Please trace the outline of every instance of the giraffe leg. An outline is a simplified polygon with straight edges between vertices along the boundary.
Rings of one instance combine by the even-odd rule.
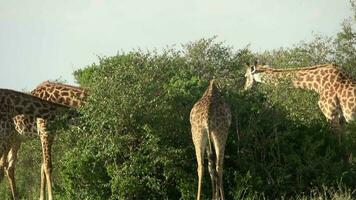
[[[52,190],[52,174],[51,176],[52,170],[51,149],[52,144],[53,140],[53,136],[49,133],[46,131],[46,127],[45,122],[43,119],[37,119],[37,127],[41,140],[43,158],[42,162],[41,173],[41,185],[40,200],[44,200],[45,192],[45,183],[47,183],[48,200],[52,200],[53,199]]]
[[[218,188],[218,192],[220,192],[220,199],[222,200],[226,199],[224,197],[223,178],[223,161],[224,153],[218,154],[217,152],[217,156],[216,163],[217,161],[216,169],[218,178],[217,182]]]
[[[3,130],[1,126],[0,133],[0,166],[0,184],[4,178],[4,174],[7,163],[7,159],[6,161],[7,155],[6,151],[7,147],[7,143],[6,139],[1,136],[4,136],[6,134],[6,130],[4,128]],[[0,125],[2,125],[3,119],[0,118]]]
[[[334,128],[334,132],[337,134],[338,140],[339,145],[341,145],[342,141],[342,133],[343,131],[340,123],[340,119],[338,117],[334,117],[330,120],[333,130]]]
[[[226,199],[224,197],[223,178],[223,168],[224,154],[227,136],[227,131],[225,132],[222,131],[223,134],[213,134],[213,142],[215,150],[216,156],[216,163],[217,181],[217,190],[219,195],[218,196],[218,200],[220,195],[220,199],[222,200]]]
[[[7,172],[8,164],[7,159],[9,152],[9,147],[5,144],[4,144],[0,146],[0,155],[2,155],[0,161],[0,165],[1,170],[0,175],[0,180],[1,182],[4,177],[5,172]],[[14,193],[12,188],[12,184],[13,183],[9,182],[9,188],[13,199],[16,200],[19,198],[16,195],[16,193]],[[9,181],[11,180],[9,179],[8,179]]]
[[[216,188],[217,183],[215,167],[215,164],[213,152],[211,141],[212,140],[208,139],[208,146],[207,150],[208,162],[208,168],[211,179],[212,187],[212,199],[217,199],[217,186]]]
[[[4,178],[5,167],[6,157],[4,153],[2,156],[1,154],[0,161],[0,184]]]
[[[9,183],[10,189],[12,193],[13,199],[18,199],[18,195],[16,187],[15,178],[15,165],[17,161],[17,153],[20,147],[21,143],[20,141],[15,141],[11,147],[11,148],[7,157],[8,161],[8,166],[6,169],[6,171]]]
[[[45,188],[45,183],[47,183],[47,187],[48,197],[49,200],[52,200],[52,175],[51,177],[52,170],[51,151],[51,147],[53,139],[53,137],[52,136],[48,134],[43,134],[45,135],[41,135],[42,151],[43,155],[43,159],[41,171],[41,178],[42,176],[41,185],[44,184],[41,187],[41,190]],[[45,193],[45,191],[41,191],[44,193]]]
[[[6,156],[3,152],[0,158],[0,184],[4,178],[5,174],[4,175],[5,170],[5,166],[7,161],[6,160]]]
[[[45,198],[45,196],[46,192],[45,194],[46,184],[46,178],[44,170],[44,163],[42,163],[41,166],[41,179],[40,194],[40,200],[44,200]]]
[[[4,178],[5,174],[5,172],[7,172],[8,165],[7,161],[6,157],[7,158],[8,153],[6,151],[4,154],[3,152],[1,158],[0,163],[1,165],[0,180],[1,182]],[[12,182],[11,184],[10,179],[8,179],[9,181],[8,185],[9,187],[9,191],[11,194],[13,200],[17,200],[18,199],[14,193],[12,189]]]
[[[200,200],[201,196],[202,179],[203,177],[204,170],[203,166],[204,162],[203,160],[198,160],[197,158],[198,162],[198,170],[197,168],[198,176],[198,187],[197,200]],[[201,156],[203,157],[204,152],[203,154],[202,152]]]
[[[206,135],[202,129],[195,127],[192,126],[192,133],[193,141],[195,149],[197,162],[198,166],[197,168],[198,178],[198,185],[197,200],[199,200],[201,199],[201,195],[202,181],[204,170],[204,156],[205,148],[207,143],[207,139]]]
[[[340,118],[342,117],[342,113],[338,98],[335,96],[331,98],[331,101],[334,103],[329,103],[328,101],[327,94],[321,94],[320,98],[318,102],[319,107],[322,112],[327,119],[330,123],[333,129],[334,134],[336,134],[337,135],[339,144],[341,145],[342,133],[343,132],[342,129],[340,121],[341,121]]]

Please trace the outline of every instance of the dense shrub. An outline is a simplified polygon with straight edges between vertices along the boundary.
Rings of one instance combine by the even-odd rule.
[[[317,37],[314,41],[297,45],[293,48],[253,54],[247,49],[235,51],[222,43],[218,43],[213,39],[204,39],[183,46],[183,50],[165,49],[163,53],[135,51],[101,59],[98,64],[76,72],[77,80],[85,80],[85,84],[91,89],[88,106],[82,110],[83,114],[83,125],[69,133],[78,137],[75,147],[65,154],[64,162],[61,174],[64,182],[62,186],[67,198],[111,199],[194,199],[197,184],[196,171],[196,164],[190,132],[189,113],[192,106],[202,94],[211,78],[219,78],[221,87],[233,110],[234,122],[230,132],[225,161],[225,188],[228,199],[238,199],[252,197],[262,197],[270,199],[295,196],[324,187],[336,187],[340,184],[348,188],[355,188],[355,166],[344,163],[343,159],[355,146],[355,140],[350,133],[341,146],[317,106],[317,95],[310,92],[298,90],[285,86],[274,88],[267,86],[259,86],[253,90],[245,92],[240,89],[246,62],[257,58],[282,67],[306,66],[322,62],[331,62],[330,58],[335,57],[333,41]],[[204,197],[208,199],[210,192],[209,176],[204,179]],[[81,79],[82,75],[90,79]],[[312,59],[317,56],[316,61]]]

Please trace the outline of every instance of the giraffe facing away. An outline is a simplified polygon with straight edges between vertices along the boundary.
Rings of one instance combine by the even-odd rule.
[[[1,154],[0,163],[1,167],[0,174],[0,181],[3,177],[4,168],[5,168],[10,182],[10,188],[14,199],[18,199],[17,193],[15,188],[11,184],[14,184],[14,171],[13,166],[9,168],[7,162],[8,162],[7,157],[12,146],[12,142],[16,137],[14,130],[15,129],[13,121],[13,118],[19,115],[24,115],[29,116],[35,118],[40,118],[48,120],[53,120],[56,116],[60,115],[69,110],[69,107],[64,105],[58,104],[52,102],[46,101],[40,98],[24,93],[6,89],[0,89],[0,156]]]
[[[45,189],[47,184],[48,198],[52,200],[52,169],[51,148],[54,138],[54,134],[51,133],[45,128],[48,120],[34,117],[27,115],[19,115],[13,118],[17,134],[28,136],[39,136],[41,140],[43,159],[41,167],[41,178],[40,199],[45,199]],[[86,90],[82,89],[82,88],[64,84],[46,81],[37,86],[31,93],[33,95],[45,100],[72,108],[76,108],[84,105],[87,94]],[[8,167],[6,168],[13,170],[17,159],[17,152],[21,143],[20,137],[15,137],[12,141],[11,149],[8,155]],[[10,188],[15,188],[15,180],[9,177]]]
[[[245,90],[250,89],[254,82],[258,82],[268,84],[278,84],[279,80],[290,78],[294,87],[313,91],[319,94],[319,98],[318,105],[324,116],[331,122],[333,126],[339,129],[340,125],[340,121],[343,117],[348,122],[354,120],[356,112],[356,82],[352,79],[348,77],[334,64],[317,65],[303,68],[279,69],[269,67],[255,64],[254,66],[248,66],[245,75],[246,79],[245,86]],[[340,139],[340,132],[339,134],[339,141]]]
[[[215,80],[211,80],[207,89],[203,95],[193,107],[190,114],[190,118],[192,137],[195,149],[197,162],[198,166],[197,170],[198,174],[198,186],[197,199],[200,200],[203,174],[204,168],[204,155],[206,149],[208,156],[208,169],[210,174],[213,194],[212,195],[212,199],[224,199],[223,182],[223,164],[225,147],[229,129],[231,122],[231,111],[228,105],[219,91]],[[216,158],[215,163],[214,162],[214,149]]]

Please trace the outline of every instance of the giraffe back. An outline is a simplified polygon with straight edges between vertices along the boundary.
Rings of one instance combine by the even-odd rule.
[[[24,93],[12,90],[6,89],[0,89],[0,110],[7,110],[11,117],[18,115],[24,114],[30,116],[43,118],[45,119],[54,117],[61,111],[68,109],[70,107],[59,104],[43,100],[43,99]]]
[[[71,107],[79,107],[85,104],[85,99],[87,94],[86,90],[79,87],[58,83],[46,81],[39,85],[33,90],[31,92],[32,95],[51,102]],[[19,115],[13,118],[15,126],[16,131],[22,135],[31,136],[37,136],[38,129],[37,128],[37,122],[35,117],[26,115]]]
[[[196,103],[193,107],[191,111],[190,117],[190,121],[192,126],[198,126],[205,127],[209,129],[209,131],[218,132],[223,132],[222,130],[228,129],[231,123],[231,112],[229,106],[226,102],[224,98],[221,94],[219,90],[216,86],[214,82],[212,82],[201,98]]]
[[[33,130],[34,124],[36,118],[51,119],[55,118],[59,114],[69,109],[70,107],[59,104],[43,100],[37,97],[24,93],[12,90],[4,89],[0,89],[0,120],[1,126],[6,126],[1,130],[6,130],[5,132],[12,132],[14,124],[15,122],[15,128],[20,131],[24,131]],[[22,126],[28,122],[32,125],[28,126]],[[28,116],[25,120],[24,116]],[[12,133],[5,133],[10,134]]]
[[[31,93],[33,95],[48,101],[65,105],[72,107],[79,107],[84,105],[85,104],[85,100],[87,96],[87,92],[84,88],[69,85],[60,83],[45,81],[36,87]]]

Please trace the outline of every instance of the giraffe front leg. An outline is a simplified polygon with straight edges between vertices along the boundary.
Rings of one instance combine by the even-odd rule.
[[[40,200],[44,200],[45,198],[45,196],[46,192],[45,194],[46,184],[46,178],[44,168],[44,164],[42,160],[41,169],[41,179],[40,194]]]
[[[53,135],[52,135],[46,131],[46,127],[45,122],[43,119],[37,119],[37,128],[41,139],[42,151],[43,156],[42,156],[41,177],[41,186],[40,199],[43,200],[45,199],[45,187],[47,184],[48,200],[52,200],[53,199],[52,188],[52,174],[51,176],[52,170],[51,149],[51,148],[53,141]]]
[[[1,154],[0,163],[0,183],[4,178],[5,172],[7,172],[8,166],[8,162],[7,158],[9,153],[10,148],[8,144],[11,141],[7,140],[4,140],[6,141],[0,141],[1,142],[5,142],[5,144],[3,143],[1,144],[0,142],[0,156]],[[9,182],[9,188],[11,193],[12,199],[13,199],[17,200],[18,198],[14,192],[12,188],[12,184],[13,183]],[[10,182],[10,179],[9,180]]]
[[[2,156],[1,154],[0,161],[0,184],[4,178],[5,166],[5,161],[6,163],[5,157],[7,157],[3,154]]]
[[[44,189],[45,185],[45,183],[47,183],[47,187],[48,197],[49,200],[52,200],[52,168],[51,151],[51,147],[53,139],[52,135],[46,134],[42,136],[41,137],[42,149],[43,157],[41,177],[42,177],[41,183],[41,185],[43,181],[43,187],[42,185],[41,189]],[[45,192],[44,190],[43,193]]]
[[[11,147],[11,148],[7,157],[8,161],[8,166],[6,169],[6,171],[9,183],[10,189],[12,193],[13,199],[19,199],[16,187],[15,178],[15,167],[17,160],[17,153],[20,147],[21,143],[21,141],[17,140],[17,137],[16,140]]]
[[[5,172],[8,172],[7,170],[8,166],[8,163],[6,157],[7,159],[8,152],[3,152],[0,160],[0,168],[1,172],[0,173],[0,182],[4,179],[5,175]],[[10,193],[11,193],[11,196],[13,200],[17,200],[18,198],[14,192],[12,188],[12,181],[11,183],[10,179],[8,175],[10,174],[7,174]]]
[[[334,134],[336,134],[337,135],[339,144],[341,144],[342,130],[341,124],[340,122],[340,118],[342,115],[341,109],[337,102],[338,102],[337,98],[336,96],[331,99],[331,103],[329,102],[327,98],[322,98],[322,96],[318,102],[319,107],[325,117],[330,124],[333,130]]]
[[[5,175],[5,166],[7,163],[5,162],[7,162],[6,160],[6,156],[4,152],[2,152],[0,159],[0,184],[3,180]]]

